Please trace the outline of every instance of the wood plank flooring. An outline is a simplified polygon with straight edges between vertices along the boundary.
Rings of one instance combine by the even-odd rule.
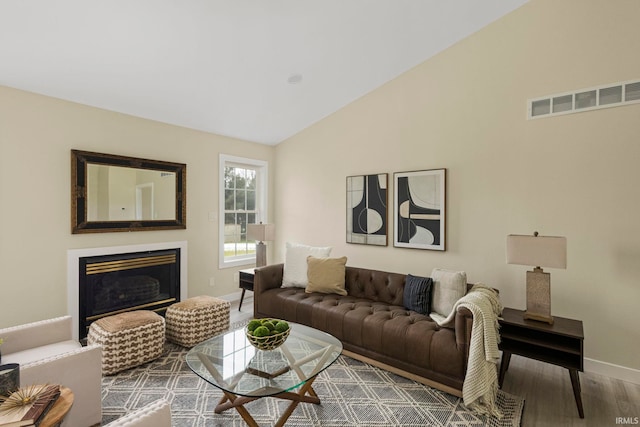
[[[618,417],[628,417],[633,422],[634,417],[640,417],[640,385],[635,384],[590,373],[580,373],[585,419],[579,419],[568,371],[559,367],[513,355],[503,385],[503,391],[525,398],[522,427],[600,427],[624,425],[620,420],[616,421]],[[248,292],[243,303],[242,311],[238,311],[238,302],[232,302],[230,323],[253,318],[253,296]]]
[[[525,402],[522,427],[546,426],[581,427],[597,427],[625,425],[615,420],[619,417],[640,417],[640,385],[590,373],[580,373],[585,419],[579,418],[568,371],[559,367],[514,355],[504,380],[503,391],[523,397]]]

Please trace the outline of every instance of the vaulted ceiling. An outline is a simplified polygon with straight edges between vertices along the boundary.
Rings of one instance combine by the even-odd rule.
[[[277,144],[522,5],[528,0],[127,0],[92,1],[81,0],[3,0],[0,4],[0,84],[153,120],[266,144]]]

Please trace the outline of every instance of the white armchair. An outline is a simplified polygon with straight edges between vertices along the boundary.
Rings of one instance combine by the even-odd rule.
[[[2,345],[2,363],[20,363],[20,385],[45,384],[60,384],[70,388],[74,395],[74,404],[62,423],[62,427],[86,427],[100,424],[102,416],[101,393],[101,382],[102,378],[101,365],[102,350],[100,346],[83,346],[72,338],[72,320],[70,316],[56,318],[3,329],[0,329],[0,336],[5,341]]]
[[[104,427],[171,427],[171,417],[170,404],[162,398],[141,408],[129,413],[122,417],[113,421]]]

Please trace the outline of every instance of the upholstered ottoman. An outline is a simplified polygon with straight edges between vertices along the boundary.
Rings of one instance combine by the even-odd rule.
[[[143,310],[138,310],[101,318],[90,325],[87,340],[89,344],[97,344],[102,346],[102,369],[103,375],[111,375],[126,369],[134,367],[156,359],[162,354],[165,338],[165,320],[155,312]]]
[[[172,305],[168,308],[165,315],[166,323],[166,339],[185,347],[191,347],[215,335],[220,332],[227,330],[229,326],[230,302],[210,296],[204,295],[190,298]]]

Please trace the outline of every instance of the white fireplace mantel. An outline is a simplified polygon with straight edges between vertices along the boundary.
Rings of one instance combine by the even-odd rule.
[[[86,257],[139,252],[179,248],[180,250],[180,290],[181,300],[187,297],[187,241],[179,241],[177,242],[169,242],[133,245],[108,247],[71,249],[67,251],[67,311],[73,320],[73,336],[76,341],[79,337],[79,333],[78,329],[79,325],[79,262],[80,258]]]

